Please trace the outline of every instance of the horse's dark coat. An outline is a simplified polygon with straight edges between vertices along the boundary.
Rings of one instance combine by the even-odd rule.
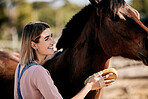
[[[64,98],[65,99],[69,99],[78,93],[82,89],[84,85],[83,83],[86,78],[90,75],[105,68],[108,68],[109,64],[109,61],[112,56],[121,56],[132,59],[141,60],[148,66],[148,45],[147,47],[148,42],[147,38],[148,32],[148,28],[141,23],[138,18],[138,12],[128,5],[126,4],[124,0],[90,0],[91,4],[87,6],[83,9],[70,20],[67,24],[63,30],[62,36],[60,38],[57,44],[57,48],[59,49],[63,48],[63,52],[59,53],[52,59],[46,62],[43,66],[50,71],[50,73],[53,79],[55,84]],[[2,96],[3,97],[8,96],[12,99],[13,97],[13,78],[16,65],[12,68],[13,73],[3,72],[3,74],[11,77],[7,79],[0,75],[0,83],[4,87],[0,87]],[[90,91],[86,98],[91,99],[98,98],[100,94],[99,95],[99,91]],[[6,60],[5,61],[3,57],[0,53],[0,60],[6,64],[0,66],[5,68],[8,70],[9,65]],[[12,64],[17,64],[13,60]],[[2,70],[0,70],[0,73],[2,73]],[[8,83],[2,83],[6,81]],[[11,93],[7,93],[8,90]],[[9,56],[8,58],[7,60],[9,60]],[[8,89],[11,88],[11,90]]]
[[[128,10],[128,9],[123,7],[129,6],[123,1],[125,0],[103,0],[96,6],[88,5],[72,18],[67,24],[63,30],[62,36],[60,38],[57,44],[57,48],[59,49],[63,48],[63,52],[58,56],[47,62],[44,66],[50,71],[51,75],[55,82],[55,84],[58,88],[63,97],[68,99],[69,98],[73,96],[80,91],[84,85],[83,86],[83,81],[90,75],[98,71],[108,67],[109,60],[111,56],[113,56],[120,55],[128,58],[140,60],[139,56],[133,55],[132,49],[128,49],[128,48],[133,46],[127,46],[127,53],[122,51],[122,47],[124,47],[127,45],[124,45],[127,39],[129,42],[131,38],[132,39],[129,34],[127,34],[125,30],[120,29],[113,27],[114,28],[104,26],[109,25],[108,20],[105,22],[106,18],[107,18],[112,22],[116,24],[119,21],[124,22],[124,20],[120,18],[119,13],[120,8]],[[121,12],[123,15],[128,21],[125,22],[125,24],[118,24],[120,25],[118,26],[127,25],[129,20],[129,26],[133,27],[134,26],[140,27],[142,30],[139,30],[139,33],[144,33],[146,39],[147,35],[147,28],[142,29],[141,27],[141,23],[140,25],[134,22],[138,21],[135,10],[131,12],[131,16]],[[99,95],[97,91],[91,91],[86,98],[91,99],[99,97]],[[132,32],[127,32],[130,33],[135,31],[132,27],[131,29]],[[114,43],[103,43],[107,41],[108,42],[116,42]],[[112,33],[118,33],[114,35],[111,34],[110,36],[110,32]],[[111,46],[108,50],[106,46]],[[130,29],[131,28],[125,27],[126,29]],[[111,28],[110,31],[106,28]],[[125,39],[125,42],[120,42]],[[114,46],[111,44],[114,44],[118,46]],[[135,33],[134,35],[130,35],[132,36],[137,35]],[[123,34],[120,33],[120,31],[123,32]],[[107,52],[111,50],[111,53]],[[125,47],[124,50],[126,51]]]

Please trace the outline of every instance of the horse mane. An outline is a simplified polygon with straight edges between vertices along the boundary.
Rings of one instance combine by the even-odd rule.
[[[72,18],[66,25],[59,40],[58,41],[56,46],[58,50],[62,48],[64,50],[68,48],[73,48],[77,40],[81,34],[81,32],[82,32],[87,21],[90,17],[92,13],[93,10],[96,10],[94,6],[91,4],[89,4],[89,5],[85,7],[79,12],[74,16]],[[125,4],[125,1],[123,0],[102,0],[98,5],[99,10],[102,9],[102,13],[113,13],[115,15],[116,12],[117,14],[118,9]]]
[[[90,5],[89,5],[84,8],[74,16],[72,18],[66,25],[64,29],[63,30],[62,35],[58,41],[56,46],[58,50],[62,48],[63,48],[63,50],[67,48],[71,48],[75,46],[73,45],[77,42],[76,41],[81,34],[81,32],[83,29],[87,21],[91,14],[93,7]]]

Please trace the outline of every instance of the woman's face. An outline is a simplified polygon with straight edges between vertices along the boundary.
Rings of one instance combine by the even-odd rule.
[[[54,39],[52,38],[52,34],[49,28],[46,29],[42,32],[40,36],[39,43],[35,43],[36,49],[36,54],[39,56],[45,56],[49,55],[54,54],[53,46],[55,43]]]

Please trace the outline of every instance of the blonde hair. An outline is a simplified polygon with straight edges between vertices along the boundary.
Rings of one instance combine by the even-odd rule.
[[[32,41],[36,43],[39,43],[40,34],[46,29],[50,27],[49,26],[47,23],[41,22],[31,22],[25,26],[23,31],[22,34],[21,50],[20,51],[20,61],[19,59],[20,64],[25,65],[26,65],[37,59],[37,57],[35,51],[31,46],[31,43]]]

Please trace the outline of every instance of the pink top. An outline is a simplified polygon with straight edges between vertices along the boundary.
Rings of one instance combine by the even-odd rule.
[[[59,92],[58,91],[57,87],[55,86],[53,81],[51,77],[49,72],[43,67],[39,65],[34,65],[32,66],[25,70],[25,71],[22,76],[20,80],[20,86],[21,94],[23,98],[24,99],[63,99]],[[17,66],[15,74],[15,78],[14,91],[14,98],[17,99],[18,99],[17,88],[17,78],[18,70],[18,66]],[[21,68],[21,72],[23,68],[23,67],[22,65]]]

